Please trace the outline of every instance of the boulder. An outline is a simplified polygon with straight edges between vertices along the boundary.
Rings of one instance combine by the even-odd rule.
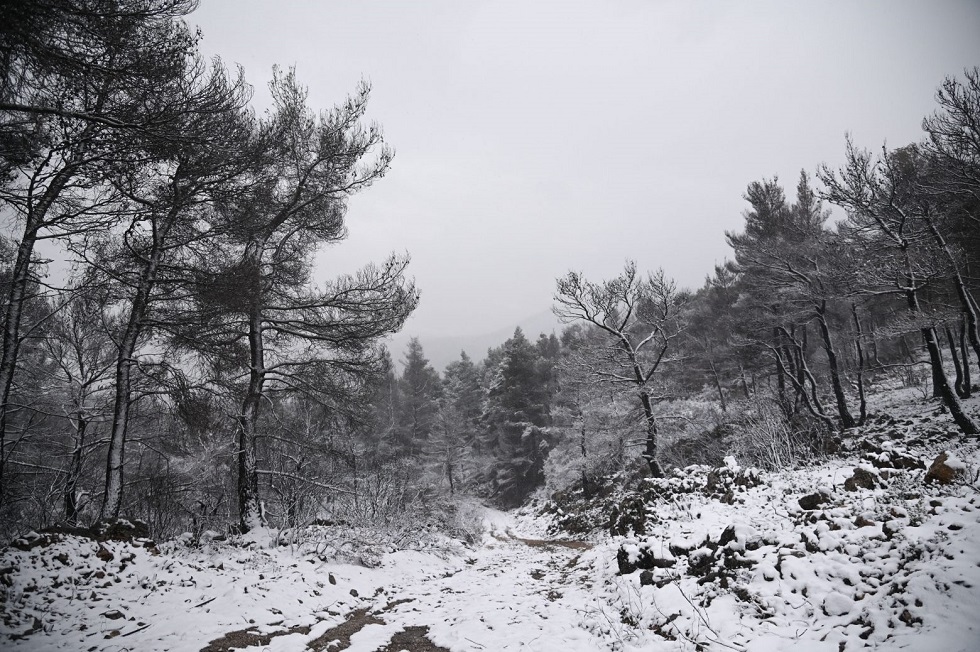
[[[621,575],[626,575],[634,572],[638,569],[645,570],[651,570],[656,568],[663,569],[669,568],[675,565],[676,561],[670,553],[662,554],[655,553],[651,548],[633,544],[625,544],[617,552],[617,563]]]
[[[821,504],[822,505],[830,501],[830,496],[822,492],[819,491],[800,498],[798,502],[801,508],[808,511],[817,510]]]
[[[860,466],[855,468],[852,477],[844,481],[844,489],[847,491],[857,491],[859,488],[864,489],[873,489],[880,484],[880,480],[879,475],[868,468]]]
[[[929,468],[925,476],[925,483],[929,484],[935,482],[939,484],[944,485],[963,480],[966,475],[966,468],[965,464],[947,451],[944,451],[936,458]]]

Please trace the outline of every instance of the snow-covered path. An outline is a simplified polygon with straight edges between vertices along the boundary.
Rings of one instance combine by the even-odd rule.
[[[452,650],[559,650],[571,652],[605,649],[605,644],[580,627],[586,606],[594,601],[589,594],[591,578],[577,567],[581,553],[589,546],[572,542],[555,543],[529,539],[514,533],[514,524],[506,514],[489,512],[489,533],[484,546],[462,561],[440,562],[428,556],[412,552],[395,553],[386,563],[392,575],[383,595],[399,604],[381,614],[387,625],[369,625],[352,639],[351,652],[369,652],[378,648],[384,636],[408,626],[428,626],[430,640]]]
[[[923,482],[924,469],[877,468],[857,457],[763,477],[749,468],[743,478],[755,477],[723,501],[716,491],[707,493],[704,468],[663,481],[644,535],[598,536],[595,548],[583,542],[542,540],[546,518],[529,511],[516,514],[482,510],[485,535],[471,547],[436,533],[412,535],[413,550],[373,554],[391,548],[374,531],[309,529],[295,546],[280,545],[282,532],[260,529],[231,541],[179,539],[156,548],[149,540],[117,541],[53,534],[30,536],[0,554],[0,649],[13,651],[270,652],[459,652],[518,650],[562,652],[736,650],[741,652],[840,651],[872,646],[881,650],[968,652],[980,650],[975,606],[980,593],[980,497],[974,480],[980,473],[980,448],[974,442],[961,447],[955,462],[968,470],[961,483],[943,486]],[[846,483],[859,469],[880,479],[872,488],[846,489]],[[882,457],[905,459],[905,449],[885,441],[882,451],[862,453],[883,464]],[[710,472],[734,486],[740,472],[734,464]],[[355,541],[373,556],[338,552],[343,543]],[[802,503],[815,497],[822,501],[815,509]],[[361,564],[341,563],[340,558],[361,559]]]
[[[319,561],[299,551],[268,546],[268,536],[252,538],[267,543],[249,547],[216,543],[199,549],[170,546],[163,554],[133,544],[109,541],[101,543],[80,537],[49,537],[27,551],[7,550],[0,607],[0,648],[14,650],[198,651],[253,650],[289,652],[349,649],[354,652],[409,649],[415,651],[530,650],[573,652],[609,649],[609,641],[598,638],[581,626],[600,610],[590,590],[593,579],[588,564],[579,561],[590,553],[586,543],[537,541],[532,532],[521,531],[513,515],[487,510],[484,543],[456,554],[404,551],[387,554],[379,568]],[[419,638],[419,645],[404,645],[406,632]]]

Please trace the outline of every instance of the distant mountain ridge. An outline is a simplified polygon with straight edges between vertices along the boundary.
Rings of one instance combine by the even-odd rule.
[[[462,350],[476,363],[484,359],[488,349],[499,346],[512,336],[516,328],[520,326],[528,340],[535,341],[541,333],[548,335],[552,333],[559,334],[564,327],[549,309],[528,317],[511,326],[475,335],[428,335],[407,330],[396,334],[387,339],[386,343],[396,364],[400,370],[409,340],[413,337],[419,337],[426,357],[435,369],[441,373],[447,364],[459,359]]]

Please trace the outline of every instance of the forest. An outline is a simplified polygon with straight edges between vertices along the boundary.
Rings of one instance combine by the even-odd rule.
[[[595,492],[612,482],[627,484],[694,464],[719,464],[729,455],[764,469],[785,469],[837,450],[846,433],[873,418],[867,397],[882,388],[903,386],[934,400],[963,438],[978,435],[978,417],[963,406],[980,378],[980,68],[942,79],[920,142],[870,152],[843,141],[844,165],[803,171],[789,190],[775,177],[747,183],[743,227],[726,235],[732,258],[708,273],[702,288],[681,288],[653,261],[628,261],[615,279],[588,279],[573,270],[556,280],[553,311],[567,325],[561,333],[515,334],[488,352],[464,352],[441,372],[430,365],[418,339],[404,352],[387,352],[383,338],[399,330],[420,300],[406,257],[395,256],[339,279],[316,278],[314,256],[326,245],[344,246],[346,200],[380,181],[394,161],[380,126],[369,121],[367,83],[332,108],[312,107],[294,70],[276,69],[269,83],[275,106],[259,115],[243,72],[201,56],[198,35],[182,20],[196,5],[190,0],[57,0],[8,5],[0,42],[4,71],[0,84],[2,357],[0,367],[0,529],[6,538],[50,526],[85,527],[123,517],[144,522],[153,537],[329,524],[453,529],[460,497],[474,497],[506,510],[560,491]]]
[[[516,328],[507,340],[435,368],[417,337],[402,351],[387,346],[426,298],[406,253],[363,263],[353,274],[329,276],[321,270],[333,247],[350,247],[361,195],[399,166],[364,81],[331,106],[317,106],[297,66],[272,69],[267,102],[239,67],[205,55],[203,35],[188,24],[197,0],[14,0],[0,4],[0,645],[13,650],[464,652],[521,648],[545,652],[914,649],[971,652],[980,640],[975,610],[980,572],[980,66],[948,72],[915,142],[868,151],[842,135],[838,164],[803,161],[797,179],[745,178],[741,219],[726,233],[727,259],[706,272],[701,287],[681,287],[640,238],[613,276],[590,278],[572,254],[554,274],[552,310],[562,328],[539,334]],[[657,213],[656,195],[651,193],[649,220],[682,219]]]

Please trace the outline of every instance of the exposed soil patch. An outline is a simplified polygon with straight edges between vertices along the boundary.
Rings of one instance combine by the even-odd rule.
[[[298,626],[271,633],[261,633],[252,628],[230,632],[221,637],[210,642],[201,652],[230,652],[235,649],[253,646],[266,646],[276,637],[297,633],[305,635],[309,633],[311,628],[307,626]]]
[[[369,613],[368,609],[360,609],[351,613],[345,622],[325,632],[320,636],[308,643],[307,648],[315,652],[329,650],[333,652],[346,649],[351,645],[351,637],[366,626],[371,624],[384,625],[384,621],[374,615]]]
[[[381,652],[400,652],[404,651],[413,652],[451,652],[448,648],[438,646],[433,643],[426,636],[429,630],[428,626],[411,626],[393,635],[389,645],[378,651]]]
[[[571,540],[542,540],[518,538],[513,539],[520,542],[530,547],[537,548],[562,547],[575,550],[587,550],[592,548],[594,545],[583,541]]]

